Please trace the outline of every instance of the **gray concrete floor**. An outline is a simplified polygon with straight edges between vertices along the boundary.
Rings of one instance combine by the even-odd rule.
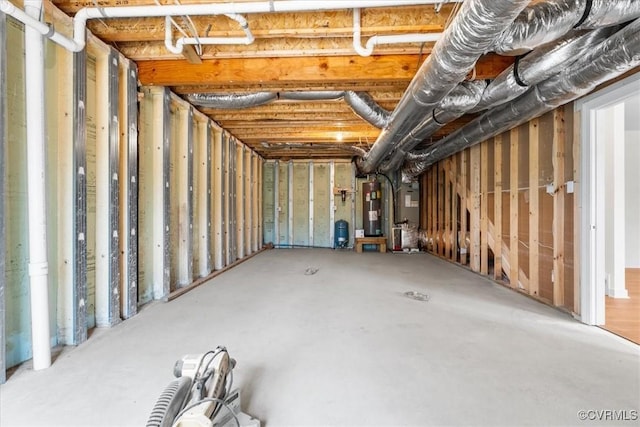
[[[405,255],[341,252],[326,250],[272,250],[263,253],[172,302],[148,305],[135,317],[111,329],[95,331],[84,345],[63,350],[49,370],[35,372],[23,366],[0,389],[0,425],[83,426],[143,426],[156,399],[171,378],[174,361],[184,354],[202,352],[224,344],[238,361],[234,382],[242,387],[245,411],[261,419],[266,426],[291,426],[564,425],[598,425],[602,423],[578,419],[579,410],[627,411],[628,419],[640,408],[640,347],[600,329],[579,324],[571,317],[442,260],[423,254]],[[421,302],[404,297],[405,290],[430,294],[430,302]],[[309,265],[320,270],[312,276],[303,274]],[[638,425],[637,421],[617,425]]]

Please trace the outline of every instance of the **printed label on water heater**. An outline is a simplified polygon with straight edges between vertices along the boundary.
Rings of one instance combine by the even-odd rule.
[[[369,211],[369,221],[377,221],[378,219],[378,215],[377,211]]]

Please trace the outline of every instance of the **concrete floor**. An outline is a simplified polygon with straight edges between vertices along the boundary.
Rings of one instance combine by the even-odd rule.
[[[172,302],[151,304],[131,319],[109,330],[96,330],[86,344],[62,351],[50,369],[38,373],[22,366],[0,389],[1,426],[28,425],[55,426],[143,426],[156,399],[171,378],[174,361],[184,354],[202,352],[224,344],[238,361],[234,382],[242,386],[245,411],[262,420],[264,426],[312,426],[543,425],[601,425],[577,418],[580,410],[624,410],[630,419],[640,407],[640,347],[600,329],[580,324],[568,316],[449,263],[425,254],[402,255],[342,252],[327,250],[272,250],[263,253]],[[430,302],[421,302],[404,297],[405,290],[430,294]],[[304,275],[309,266],[320,269],[315,275]]]

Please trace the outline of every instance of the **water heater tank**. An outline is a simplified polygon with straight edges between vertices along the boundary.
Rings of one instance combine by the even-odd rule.
[[[363,205],[363,226],[365,236],[382,236],[382,230],[381,201],[382,199],[381,184],[377,181],[372,181],[362,183]]]

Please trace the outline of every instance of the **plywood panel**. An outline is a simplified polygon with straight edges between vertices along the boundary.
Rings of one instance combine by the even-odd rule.
[[[332,247],[332,243],[330,239],[330,230],[332,226],[330,219],[330,194],[333,190],[330,184],[330,168],[328,163],[314,163],[314,173],[313,204],[314,208],[313,215],[313,227],[314,246],[321,247]]]

